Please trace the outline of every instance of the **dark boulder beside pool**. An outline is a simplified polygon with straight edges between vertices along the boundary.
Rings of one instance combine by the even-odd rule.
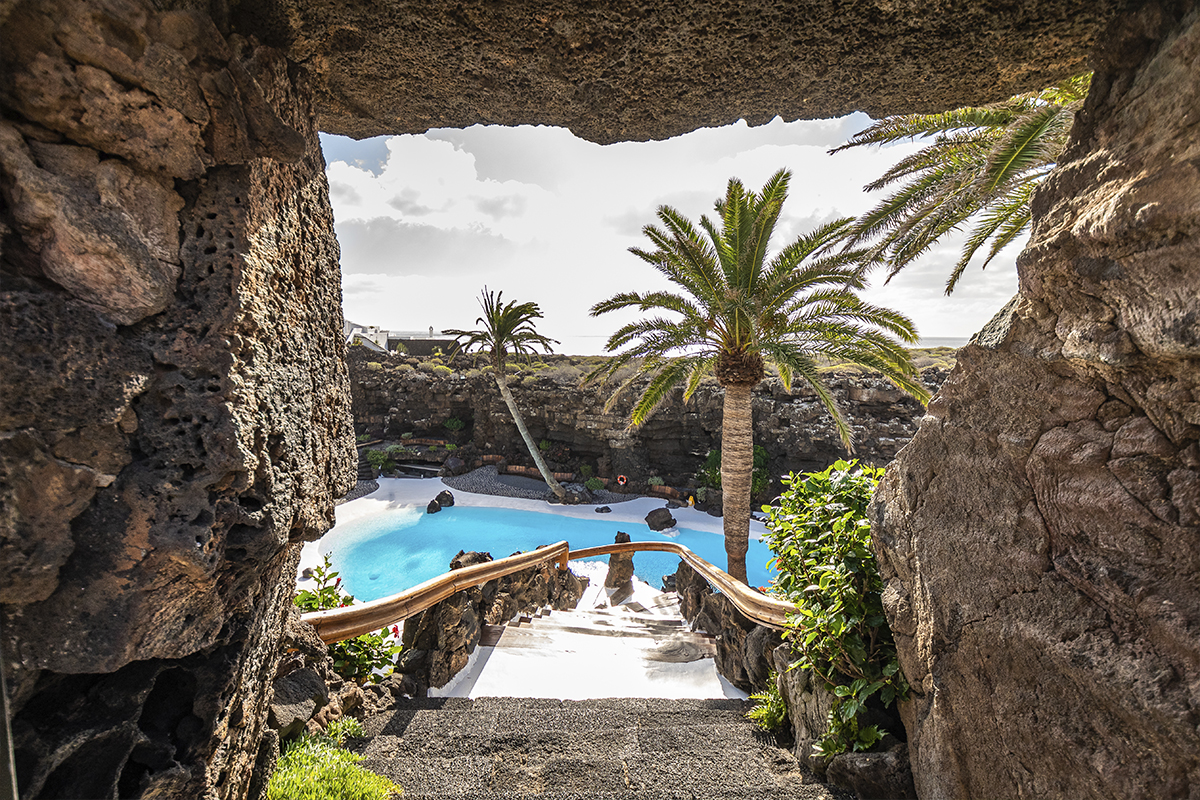
[[[427,507],[427,514],[432,514],[440,512],[442,508],[441,504],[435,499],[430,501]]]
[[[677,522],[672,516],[668,508],[659,508],[651,511],[645,518],[645,520],[650,529],[657,532],[669,529],[676,526]]]
[[[605,506],[601,506],[594,509],[595,513],[600,513],[602,514],[607,513],[611,513],[612,509],[607,505]]]
[[[454,495],[448,490],[444,490],[436,496],[435,500],[442,508],[453,507],[455,504]]]

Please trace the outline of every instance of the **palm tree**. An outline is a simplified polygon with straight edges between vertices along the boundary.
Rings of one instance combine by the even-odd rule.
[[[566,491],[556,480],[544,461],[523,420],[507,382],[506,369],[508,355],[534,355],[534,346],[539,346],[547,353],[553,352],[551,345],[559,343],[536,332],[532,321],[543,318],[537,304],[532,302],[502,304],[502,292],[492,294],[485,285],[480,301],[484,314],[475,321],[482,329],[469,331],[457,330],[444,331],[459,340],[455,351],[469,352],[473,348],[488,353],[497,385],[523,440],[543,478],[558,499],[565,499]]]
[[[729,573],[745,583],[753,457],[751,391],[766,375],[767,364],[774,365],[787,389],[796,377],[809,384],[833,418],[842,441],[851,450],[852,436],[844,415],[818,372],[821,358],[861,365],[878,371],[922,401],[928,397],[907,351],[889,333],[913,343],[917,338],[911,322],[898,313],[862,302],[853,291],[863,287],[854,252],[830,253],[829,249],[853,221],[837,220],[793,241],[768,260],[769,242],[786,196],[790,173],[780,169],[757,195],[732,178],[724,198],[716,202],[717,223],[701,216],[699,230],[676,210],[662,205],[657,215],[664,228],[649,225],[642,229],[656,250],[630,249],[683,291],[622,292],[592,307],[592,317],[628,307],[677,315],[678,319],[652,315],[619,328],[605,346],[611,352],[630,345],[588,376],[588,380],[608,376],[637,359],[637,368],[610,399],[610,406],[623,389],[640,377],[651,375],[631,413],[632,425],[642,424],[677,385],[684,381],[684,400],[692,396],[704,377],[712,374],[724,389],[721,472],[724,501],[724,531]]]
[[[880,120],[831,153],[855,147],[937,135],[933,143],[898,163],[864,190],[872,192],[902,181],[900,188],[855,222],[847,232],[846,247],[857,247],[872,241],[867,257],[888,269],[888,280],[928,250],[937,240],[952,231],[970,225],[970,234],[945,286],[949,295],[976,252],[991,240],[983,266],[1030,227],[1030,201],[1034,189],[1054,167],[1065,148],[1076,110],[1083,104],[1091,82],[1087,73],[1040,92],[1018,95],[996,105],[958,108],[944,113],[901,115]]]

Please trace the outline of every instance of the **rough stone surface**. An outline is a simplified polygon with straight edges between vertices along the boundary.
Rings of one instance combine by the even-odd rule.
[[[604,584],[606,588],[621,589],[632,592],[632,580],[635,571],[632,553],[616,553],[609,556],[608,567]],[[630,534],[623,532],[618,532],[615,536],[614,543],[618,544],[631,542]]]
[[[505,624],[516,615],[549,607],[561,610],[575,607],[588,584],[588,578],[579,578],[569,571],[559,571],[555,564],[542,564],[457,593],[427,610],[404,621],[401,641],[403,648],[395,672],[411,677],[419,686],[441,688],[464,667],[479,641],[483,624]],[[450,563],[451,570],[492,560],[489,553],[461,552]]]
[[[840,754],[831,759],[825,772],[826,781],[831,785],[853,791],[859,800],[917,800],[906,743],[898,742],[887,750],[876,752],[849,752]]]
[[[873,506],[875,541],[887,587],[884,602],[914,700],[904,709],[916,785],[922,799],[980,796],[1182,798],[1200,793],[1200,444],[1200,136],[1200,11],[1195,4],[1148,3],[1106,36],[1090,96],[1059,168],[1034,197],[1034,235],[1018,262],[1021,294],[963,351],[915,438],[886,473]]]
[[[654,509],[647,514],[645,518],[646,523],[652,531],[661,531],[670,529],[676,526],[677,522],[671,515],[669,509],[665,508]]]
[[[0,33],[0,228],[0,317],[6,340],[0,354],[0,578],[5,657],[19,782],[24,797],[174,796],[243,798],[260,759],[269,696],[300,541],[320,536],[332,522],[333,499],[353,483],[353,449],[344,366],[341,362],[337,252],[306,73],[254,39],[221,32],[201,13],[159,10],[131,0],[6,3]]]
[[[751,0],[734,4],[703,0],[664,4],[538,1],[515,8],[478,2],[381,5],[360,0],[321,4],[294,0],[256,0],[235,5],[235,18],[263,29],[321,77],[318,98],[321,129],[358,137],[476,124],[555,124],[597,143],[666,138],[699,128],[745,121],[757,126],[775,117],[821,119],[861,110],[875,117],[902,111],[931,110],[1002,99],[1020,91],[1035,90],[1085,69],[1088,49],[1117,3],[1106,0],[1075,0],[1014,4],[970,3],[947,8],[915,0],[847,4],[828,0]]]
[[[674,486],[687,486],[711,449],[719,448],[723,394],[715,382],[705,382],[686,405],[678,392],[666,401],[649,421],[635,429],[628,428],[630,401],[625,396],[606,412],[604,408],[612,387],[579,386],[579,374],[563,365],[510,384],[534,440],[551,440],[550,468],[574,466],[554,463],[555,450],[566,447],[572,459],[597,464],[601,476],[624,474],[639,482],[655,474]],[[355,423],[363,431],[397,438],[405,432],[436,432],[452,416],[468,422],[472,445],[480,452],[503,454],[511,464],[533,464],[495,385],[486,373],[472,373],[465,359],[455,364],[462,367],[449,376],[411,367],[406,358],[383,359],[381,370],[368,369],[368,360],[376,358],[351,347],[348,356]],[[776,476],[793,471],[820,469],[847,455],[828,416],[814,394],[797,384],[787,393],[776,379],[762,382],[754,394],[755,442],[764,446],[771,458],[767,468]],[[848,418],[857,443],[855,456],[875,465],[886,465],[913,436],[924,408],[885,380],[839,372],[826,378]],[[935,391],[947,373],[932,367],[921,375],[928,388]]]

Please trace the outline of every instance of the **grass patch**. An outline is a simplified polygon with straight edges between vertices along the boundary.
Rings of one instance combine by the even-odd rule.
[[[386,777],[373,773],[358,765],[363,758],[343,748],[342,744],[347,736],[360,736],[364,733],[358,721],[342,719],[330,724],[326,734],[304,735],[288,746],[268,784],[267,800],[387,800],[400,795],[403,791]]]

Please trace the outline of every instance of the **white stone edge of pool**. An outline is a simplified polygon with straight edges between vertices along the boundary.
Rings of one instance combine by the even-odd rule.
[[[338,506],[335,510],[335,527],[363,517],[408,507],[424,507],[442,491],[451,490],[457,506],[514,509],[582,519],[603,519],[607,521],[644,525],[646,515],[654,509],[667,507],[667,502],[661,498],[643,497],[609,505],[611,512],[599,516],[595,510],[601,504],[581,505],[558,505],[540,500],[470,493],[449,487],[441,478],[416,478],[398,479],[380,477],[379,489],[368,495]],[[680,528],[722,534],[723,519],[686,506],[670,510]],[[322,564],[321,539],[304,545],[297,573]],[[764,524],[751,519],[749,537],[758,541],[766,531]],[[635,530],[629,532],[633,540],[638,540]]]

